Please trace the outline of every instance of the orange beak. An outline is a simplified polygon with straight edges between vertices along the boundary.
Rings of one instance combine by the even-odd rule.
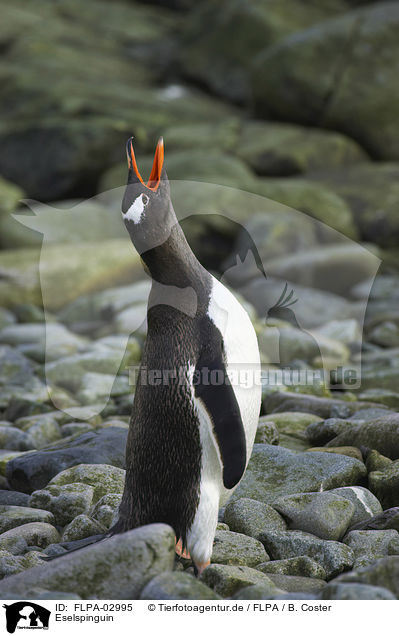
[[[152,191],[156,191],[159,185],[164,161],[164,149],[163,138],[160,136],[156,149],[152,169],[148,182],[145,183],[138,169],[133,147],[132,138],[128,141],[127,148],[127,157],[129,170],[134,170],[136,176],[143,185]]]

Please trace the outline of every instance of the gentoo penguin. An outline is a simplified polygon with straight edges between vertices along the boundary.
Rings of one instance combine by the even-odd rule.
[[[229,290],[213,277],[199,262],[191,250],[176,217],[171,200],[169,184],[164,165],[164,147],[162,137],[158,143],[149,180],[145,182],[139,173],[131,139],[127,142],[128,181],[122,205],[122,216],[131,239],[152,282],[147,315],[148,330],[136,387],[126,449],[126,480],[117,522],[110,532],[116,533],[154,522],[168,523],[176,531],[176,552],[190,555],[199,573],[209,565],[220,506],[224,505],[243,476],[252,450],[260,410],[261,390],[259,379],[260,359],[256,335],[247,313]]]

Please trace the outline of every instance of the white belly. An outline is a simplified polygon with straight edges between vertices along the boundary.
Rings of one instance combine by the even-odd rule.
[[[226,357],[226,367],[240,410],[246,438],[247,464],[251,454],[259,417],[261,398],[260,371],[260,358],[256,335],[247,313],[231,292],[213,277],[213,286],[208,313],[209,317],[222,334]],[[195,399],[200,425],[200,434],[202,453],[202,464],[199,506],[192,526],[187,535],[188,548],[195,563],[205,563],[210,558],[217,521],[218,509],[226,503],[235,488],[228,490],[223,486],[223,468],[217,443],[209,416],[201,401]]]

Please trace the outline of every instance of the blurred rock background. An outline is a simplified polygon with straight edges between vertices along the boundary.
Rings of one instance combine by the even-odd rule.
[[[234,289],[246,305],[257,328],[264,364],[283,363],[298,368],[332,367],[350,361],[359,365],[363,335],[365,389],[395,391],[399,372],[395,356],[399,347],[398,281],[399,203],[398,88],[399,45],[395,36],[399,18],[398,2],[357,2],[349,0],[224,0],[218,3],[181,0],[143,2],[90,0],[83,5],[76,0],[1,3],[0,248],[0,342],[39,364],[72,355],[85,355],[104,338],[118,338],[121,353],[131,332],[135,330],[137,362],[145,327],[145,302],[149,284],[126,236],[119,210],[126,174],[124,144],[133,135],[141,172],[149,172],[157,136],[165,136],[167,166],[175,206],[192,247],[202,263]],[[85,385],[60,379],[54,371],[54,382],[64,404],[64,391],[77,392],[89,403]],[[299,300],[292,310],[274,309],[287,283],[287,295]],[[42,306],[53,324],[45,336],[37,330],[44,317]],[[278,359],[270,353],[272,334],[278,339]],[[10,377],[4,376],[4,405],[10,395]],[[262,260],[268,279],[260,274],[256,252]]]
[[[398,260],[399,234],[399,2],[348,0],[154,0],[150,1],[0,0],[0,578],[17,574],[3,584],[2,592],[20,595],[26,568],[43,567],[42,579],[33,569],[38,598],[98,597],[135,598],[275,598],[303,593],[306,598],[398,598],[399,462],[399,283]],[[361,388],[338,390],[331,377],[308,385],[272,386],[266,382],[254,453],[245,477],[221,519],[211,565],[200,582],[173,568],[173,541],[167,529],[148,530],[161,556],[158,565],[143,576],[103,543],[86,558],[111,563],[118,578],[130,580],[130,589],[104,587],[101,575],[93,577],[93,590],[85,587],[86,561],[78,557],[74,576],[52,579],[53,565],[44,565],[39,555],[63,553],[66,543],[109,528],[123,488],[125,444],[135,379],[128,371],[139,364],[146,331],[146,304],[150,283],[124,229],[119,209],[126,177],[125,141],[133,135],[141,174],[149,174],[157,137],[163,134],[174,205],[192,248],[203,264],[233,290],[245,305],[257,331],[264,369],[313,370],[363,366]],[[259,271],[259,255],[268,277]]]

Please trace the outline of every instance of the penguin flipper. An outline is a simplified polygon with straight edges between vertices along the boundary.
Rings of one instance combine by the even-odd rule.
[[[237,485],[244,473],[246,465],[246,439],[239,406],[234,391],[227,374],[221,351],[220,356],[214,357],[202,355],[196,367],[195,396],[201,401],[207,412],[213,425],[213,432],[217,442],[223,466],[223,481],[225,488],[230,489]]]

